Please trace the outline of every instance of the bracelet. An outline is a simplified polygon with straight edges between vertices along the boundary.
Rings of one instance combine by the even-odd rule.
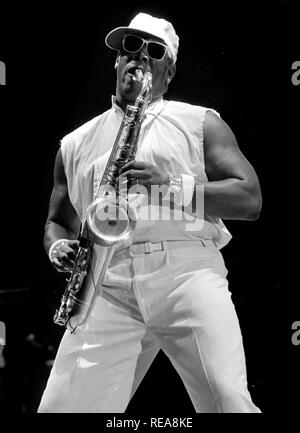
[[[171,174],[173,173],[168,173],[169,177],[169,185],[168,192],[165,198],[170,201],[174,202],[178,205],[188,206],[192,199],[194,191],[195,181],[193,176],[184,174],[177,175]]]
[[[67,239],[58,239],[57,241],[53,242],[49,250],[48,254],[50,261],[52,261],[54,257],[52,257],[60,248],[60,247],[65,245],[69,240]]]
[[[183,200],[182,193],[182,177],[181,175],[177,175],[169,174],[169,190],[170,200],[180,205],[182,204],[182,198]]]

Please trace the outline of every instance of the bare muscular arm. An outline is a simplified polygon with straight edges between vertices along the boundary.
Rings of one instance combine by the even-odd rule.
[[[191,206],[187,206],[184,210],[188,213],[196,214],[206,219],[217,218],[236,220],[254,220],[258,218],[261,210],[262,202],[260,186],[255,170],[239,149],[235,136],[227,124],[213,112],[208,110],[204,125],[204,147],[205,169],[208,178],[208,182],[196,185]],[[131,181],[135,179],[149,191],[152,185],[168,185],[169,177],[167,173],[152,164],[141,161],[131,161],[122,168],[120,173]],[[203,207],[203,191],[204,193],[204,210]],[[200,202],[199,210],[196,208]]]
[[[76,240],[78,236],[80,228],[80,220],[74,208],[71,203],[69,198],[66,178],[62,159],[61,150],[59,149],[56,156],[54,167],[54,184],[50,199],[48,215],[45,226],[44,245],[47,254],[52,243],[59,239],[69,239],[70,241],[65,249],[58,258],[59,263],[57,262],[53,264],[60,270],[61,266],[66,265],[72,266],[72,258],[74,255],[74,248],[76,251],[78,242]]]
[[[209,111],[207,113],[204,125],[204,145],[205,167],[209,182],[204,185],[204,208],[205,215],[224,219],[241,220],[254,220],[258,218],[262,204],[261,192],[259,182],[256,173],[254,169],[239,149],[235,136],[227,124],[214,113]]]

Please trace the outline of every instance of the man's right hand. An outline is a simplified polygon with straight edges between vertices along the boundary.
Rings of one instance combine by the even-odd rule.
[[[74,266],[76,256],[79,246],[79,240],[71,240],[63,239],[56,244],[51,253],[50,260],[51,264],[56,268],[58,272],[71,272]]]

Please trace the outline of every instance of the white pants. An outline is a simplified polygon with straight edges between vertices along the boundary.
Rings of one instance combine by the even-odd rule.
[[[183,380],[196,412],[231,412],[256,413],[261,411],[253,404],[247,388],[245,360],[241,332],[226,278],[227,273],[221,253],[214,246],[204,246],[201,242],[186,241],[158,243],[163,249],[145,254],[144,244],[116,253],[112,261],[100,295],[85,327],[74,336],[67,331],[62,340],[38,412],[84,412],[121,413],[125,411],[130,400],[159,350],[163,350]]]

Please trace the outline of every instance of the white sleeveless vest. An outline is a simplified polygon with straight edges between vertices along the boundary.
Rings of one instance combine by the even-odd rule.
[[[215,111],[208,108],[175,101],[168,101],[161,99],[148,107],[140,132],[138,150],[136,156],[136,160],[148,162],[157,166],[166,172],[189,175],[194,177],[196,183],[204,183],[208,181],[205,171],[203,140],[203,124],[207,110]],[[102,176],[124,114],[122,110],[113,101],[112,108],[91,120],[64,137],[61,142],[61,148],[70,199],[82,222],[85,221],[87,208],[96,196]],[[149,241],[154,242],[162,240],[195,240],[199,238],[212,239],[220,249],[227,244],[232,237],[220,219],[205,221],[198,218],[188,222],[184,219],[173,221],[151,219],[138,221],[134,234],[133,241]]]

